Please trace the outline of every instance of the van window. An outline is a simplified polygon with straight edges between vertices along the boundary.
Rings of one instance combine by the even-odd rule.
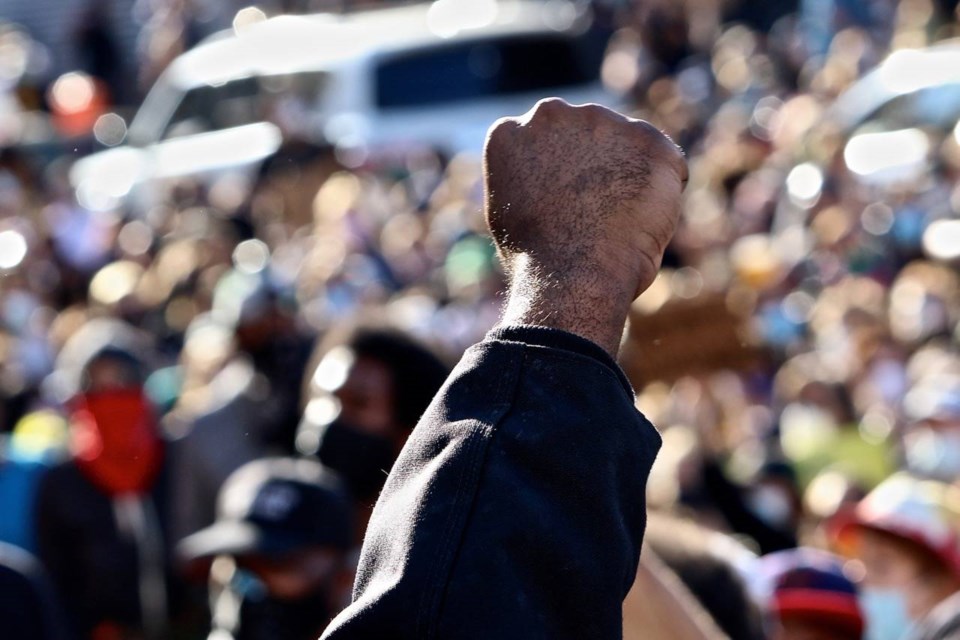
[[[953,83],[931,87],[893,98],[869,115],[863,122],[867,123],[880,124],[883,129],[890,130],[914,126],[918,123],[930,124],[942,129],[952,128],[960,117],[960,84]]]
[[[544,89],[579,85],[595,81],[599,76],[599,65],[583,49],[585,42],[560,34],[519,36],[438,46],[381,60],[375,75],[377,105],[382,108],[425,106],[431,104],[540,91]]]
[[[194,88],[186,92],[170,119],[162,137],[169,138],[225,129],[263,121],[273,121],[280,116],[277,110],[288,109],[294,101],[306,109],[315,102],[320,91],[325,74],[318,72],[251,77],[233,80],[220,85],[206,85]]]

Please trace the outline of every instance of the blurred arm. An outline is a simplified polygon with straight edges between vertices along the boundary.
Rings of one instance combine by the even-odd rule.
[[[727,640],[726,636],[676,575],[650,550],[646,549],[643,554],[634,584],[623,603],[623,640]]]

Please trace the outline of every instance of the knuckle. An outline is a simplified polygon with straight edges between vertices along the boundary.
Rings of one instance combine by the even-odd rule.
[[[552,97],[539,100],[533,108],[533,113],[534,117],[541,116],[551,117],[563,112],[572,108],[568,103],[561,99],[556,97]]]
[[[640,135],[644,137],[646,140],[653,141],[661,139],[665,137],[663,133],[654,125],[644,120],[638,120],[634,122],[635,127]]]
[[[492,123],[487,132],[486,146],[497,144],[517,128],[518,124],[515,118],[503,117]]]
[[[580,110],[587,115],[595,119],[606,119],[616,123],[626,122],[625,118],[617,112],[597,103],[588,103],[575,108]]]

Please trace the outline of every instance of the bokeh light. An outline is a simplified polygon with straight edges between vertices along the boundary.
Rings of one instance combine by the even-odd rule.
[[[94,126],[94,135],[99,142],[107,146],[115,146],[121,144],[126,137],[127,129],[126,122],[122,117],[115,113],[108,113],[99,117]]]
[[[960,258],[960,220],[938,220],[930,224],[923,234],[923,246],[928,255],[938,260],[951,261]]]
[[[17,267],[23,260],[26,256],[28,248],[27,242],[22,234],[14,230],[5,230],[0,233],[0,269],[11,269]]]
[[[50,94],[52,105],[59,112],[68,114],[82,111],[88,109],[93,101],[95,93],[94,82],[90,76],[81,72],[70,72],[63,75],[56,80],[51,89]]]
[[[242,9],[237,12],[233,20],[232,26],[235,33],[240,34],[246,29],[255,24],[260,23],[266,20],[267,16],[263,10],[255,6],[251,6]]]
[[[929,142],[925,134],[918,129],[912,128],[894,131],[862,134],[854,137],[848,142],[844,150],[844,159],[851,171],[862,176],[869,176],[886,172],[908,173],[920,167],[929,152]]]
[[[119,302],[129,295],[133,293],[143,274],[143,269],[139,264],[129,261],[118,261],[103,267],[93,278],[90,283],[89,292],[91,300],[109,306]]]
[[[27,68],[30,43],[29,38],[21,31],[7,27],[0,26],[0,80],[7,81],[14,81],[24,74]]]
[[[813,206],[819,199],[823,185],[823,176],[821,170],[812,163],[805,163],[797,166],[789,173],[786,182],[787,189],[791,200],[799,206],[806,207]]]
[[[428,28],[436,35],[445,38],[451,37],[464,29],[481,27],[491,23],[496,19],[498,8],[495,0],[435,0],[430,7],[427,14],[427,20]]]
[[[149,225],[140,220],[134,220],[124,225],[120,231],[118,237],[118,243],[121,249],[130,256],[140,256],[144,254],[149,250],[154,238],[153,232]]]
[[[266,266],[270,258],[270,253],[269,249],[265,243],[256,239],[250,239],[239,243],[233,253],[233,262],[237,269],[248,274],[255,274],[261,272]]]

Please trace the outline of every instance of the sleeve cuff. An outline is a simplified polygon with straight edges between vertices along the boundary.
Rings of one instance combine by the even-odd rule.
[[[495,327],[486,336],[486,340],[493,340],[519,343],[553,349],[559,349],[572,352],[597,361],[612,371],[617,377],[625,391],[631,399],[635,398],[635,391],[621,368],[613,358],[602,348],[594,342],[570,332],[548,327],[529,325],[508,325]]]

